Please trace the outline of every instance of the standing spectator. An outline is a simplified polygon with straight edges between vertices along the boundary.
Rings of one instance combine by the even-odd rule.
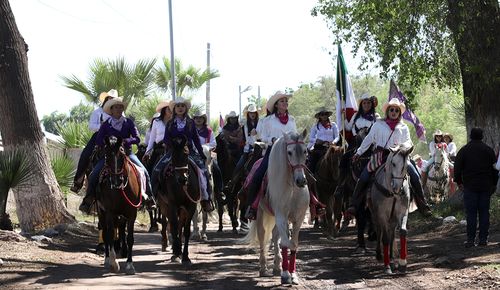
[[[470,135],[471,140],[458,152],[454,168],[454,177],[456,182],[463,191],[464,195],[464,203],[466,212],[467,228],[467,240],[464,244],[466,248],[474,247],[477,225],[477,219],[479,215],[479,246],[486,246],[488,242],[490,198],[495,189],[496,184],[498,177],[498,171],[492,166],[497,162],[493,149],[483,142],[483,130],[479,128],[472,128]]]

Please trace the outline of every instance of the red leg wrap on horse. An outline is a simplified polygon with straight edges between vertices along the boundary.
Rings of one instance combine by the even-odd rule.
[[[289,266],[288,253],[288,248],[284,247],[282,249],[282,270],[284,271],[288,271]]]
[[[290,262],[288,268],[289,273],[294,273],[296,270],[296,251],[291,251],[290,258]]]
[[[402,259],[406,259],[407,255],[407,241],[406,236],[400,236],[400,258]]]
[[[384,265],[386,266],[390,264],[389,246],[390,245],[385,245],[383,246],[384,258]]]

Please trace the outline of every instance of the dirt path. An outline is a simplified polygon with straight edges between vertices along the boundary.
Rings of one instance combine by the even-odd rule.
[[[0,271],[0,288],[13,289],[87,289],[160,289],[164,288],[185,289],[234,289],[281,288],[278,278],[258,278],[258,255],[234,241],[242,236],[227,232],[216,234],[216,225],[210,224],[207,242],[194,241],[190,248],[191,268],[169,262],[170,252],[160,253],[159,233],[137,232],[134,250],[134,265],[138,274],[131,276],[110,273],[102,267],[103,258],[91,253],[95,240],[75,231],[54,238],[52,244],[41,245],[31,241],[8,242],[0,241],[0,257],[3,261]],[[364,255],[353,255],[355,244],[354,228],[334,241],[326,239],[322,233],[307,225],[301,233],[297,265],[303,283],[294,289],[333,289],[371,288],[432,289],[482,288],[500,288],[500,248],[497,244],[465,250],[462,245],[464,228],[458,225],[453,227],[428,225],[434,231],[416,235],[410,230],[408,275],[382,275],[382,267],[374,258],[373,244],[368,244],[368,253]],[[498,226],[491,231],[495,233],[490,240],[498,242],[500,238]],[[124,268],[125,260],[120,259],[120,266]]]

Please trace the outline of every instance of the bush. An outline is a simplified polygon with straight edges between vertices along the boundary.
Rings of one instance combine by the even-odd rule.
[[[89,129],[87,123],[79,123],[71,121],[72,122],[67,122],[63,125],[59,123],[57,124],[57,128],[61,136],[64,140],[64,148],[84,148],[92,136],[93,132]]]

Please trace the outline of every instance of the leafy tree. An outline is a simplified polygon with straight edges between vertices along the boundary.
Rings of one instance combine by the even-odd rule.
[[[144,135],[150,126],[152,117],[155,113],[156,108],[160,101],[165,98],[153,93],[153,96],[138,101],[136,105],[128,109],[127,116],[135,120],[134,121],[138,128],[139,132]]]
[[[500,25],[500,15],[499,2],[495,0],[478,1],[452,0],[407,1],[403,0],[384,1],[376,0],[318,0],[318,4],[312,11],[313,16],[324,15],[330,28],[339,41],[353,42],[355,52],[364,51],[366,55],[361,68],[366,68],[367,62],[375,62],[383,68],[383,77],[390,76],[396,78],[408,97],[413,98],[421,85],[431,80],[439,86],[448,86],[458,90],[463,89],[466,125],[469,129],[475,125],[485,129],[486,141],[492,144],[498,141],[499,133],[497,129],[500,122],[498,95],[500,88],[500,36],[498,29]]]
[[[209,69],[202,70],[190,65],[185,69],[180,59],[175,59],[176,85],[176,96],[183,96],[185,90],[187,89],[193,91],[197,90],[209,80],[219,77],[221,75],[215,70],[207,70]],[[164,57],[160,67],[155,70],[155,81],[156,85],[166,92],[170,91],[170,84],[172,79],[171,72],[171,64],[168,58]]]
[[[53,111],[50,115],[45,115],[42,119],[41,121],[44,127],[45,131],[55,134],[58,134],[57,126],[58,122],[59,124],[63,124],[67,121],[68,117],[65,113],[61,113],[57,111]]]
[[[90,72],[87,80],[85,81],[74,75],[69,77],[61,76],[65,86],[83,94],[87,101],[96,104],[99,102],[98,97],[101,92],[106,92],[113,88],[118,90],[119,96],[123,96],[124,100],[128,105],[127,108],[133,107],[137,101],[143,99],[151,94],[154,88],[154,71],[155,59],[143,59],[134,64],[129,64],[122,56],[114,60],[95,59],[90,65]]]
[[[79,102],[81,103],[75,106],[70,109],[69,118],[70,121],[86,123],[88,123],[91,115],[95,108],[92,104],[85,104],[81,102]]]

